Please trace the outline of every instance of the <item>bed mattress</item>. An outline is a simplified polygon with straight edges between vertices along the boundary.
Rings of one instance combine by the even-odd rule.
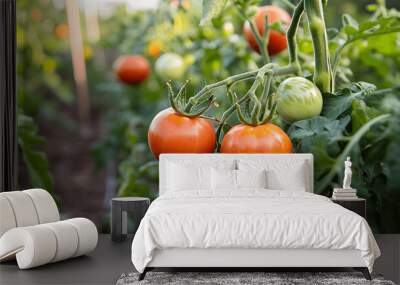
[[[372,271],[374,260],[381,254],[367,222],[360,216],[332,202],[326,197],[306,192],[257,189],[247,189],[238,191],[221,191],[217,193],[210,193],[198,190],[166,193],[155,200],[142,220],[132,243],[132,261],[137,271],[142,272],[153,258],[156,250],[177,248],[182,249],[229,249],[308,249],[359,250],[366,266]]]

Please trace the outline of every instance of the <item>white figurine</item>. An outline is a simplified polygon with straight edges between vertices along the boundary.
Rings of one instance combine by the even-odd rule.
[[[345,166],[344,176],[343,185],[343,189],[352,189],[351,186],[352,174],[351,165],[352,167],[352,162],[350,161],[350,157],[347,157],[347,160],[344,162]]]

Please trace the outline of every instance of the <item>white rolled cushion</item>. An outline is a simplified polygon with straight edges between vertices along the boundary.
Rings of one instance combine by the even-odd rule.
[[[2,194],[4,193],[0,193],[0,237],[6,232],[10,229],[14,228],[17,226],[13,210],[7,198],[5,198]]]
[[[203,166],[189,166],[176,163],[168,163],[168,174],[167,187],[168,191],[181,191],[197,189],[206,189],[211,190],[211,167]]]
[[[236,174],[237,186],[238,189],[245,188],[267,188],[267,171],[265,170],[235,170]]]
[[[79,241],[78,234],[75,228],[72,224],[65,221],[56,222],[44,224],[42,225],[52,230],[56,237],[57,246],[55,254],[51,262],[55,262],[73,257],[76,253],[78,249],[78,243]]]
[[[28,194],[32,200],[36,209],[39,221],[39,224],[49,223],[61,220],[60,218],[56,203],[50,194],[46,191],[42,189],[28,189],[21,192]]]
[[[217,191],[220,190],[227,190],[232,191],[237,189],[236,175],[235,170],[227,169],[220,169],[212,168],[212,186],[213,190]]]
[[[36,267],[47,263],[60,261],[65,259],[79,256],[87,253],[95,249],[98,239],[98,235],[96,227],[90,220],[82,218],[76,218],[63,221],[26,227],[19,227],[8,230],[0,239],[0,261],[4,261],[16,257],[18,265],[20,269],[26,269]]]
[[[23,227],[28,226],[35,225],[39,223],[37,212],[32,200],[29,195],[21,191],[12,191],[8,192],[4,192],[0,194],[9,201],[14,213],[17,227]]]
[[[87,219],[83,218],[76,218],[67,220],[63,222],[69,223],[74,226],[78,234],[78,247],[74,255],[74,257],[82,255],[92,251],[96,248],[98,240],[98,234],[97,229],[93,222]]]
[[[14,228],[6,232],[0,239],[0,261],[14,255],[16,255],[17,262],[20,269],[26,269],[39,266],[51,262],[56,253],[56,246],[57,248],[56,237],[52,230],[42,225],[35,225],[37,226],[22,227]]]

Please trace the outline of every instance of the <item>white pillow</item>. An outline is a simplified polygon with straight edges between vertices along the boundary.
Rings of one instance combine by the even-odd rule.
[[[283,172],[278,170],[271,170],[267,171],[267,175],[268,187],[269,189],[278,190],[299,191],[306,192],[307,182],[306,170],[304,165],[295,165],[297,166],[288,173]]]
[[[212,168],[212,189],[215,190],[235,190],[237,189],[236,176],[236,170],[228,169],[222,169]]]
[[[188,165],[178,164],[170,162],[168,164],[167,175],[168,173],[167,182],[167,187],[168,191],[181,191],[199,189],[211,189],[211,167],[201,166]]]
[[[308,164],[303,160],[283,160],[278,158],[270,161],[260,159],[248,160],[240,160],[237,162],[239,170],[249,170],[253,171],[262,169],[266,169],[267,177],[267,188],[275,190],[304,191],[311,188],[309,174]]]
[[[267,188],[267,179],[266,170],[240,170],[220,169],[212,168],[212,186],[213,190],[237,190],[243,188]]]
[[[264,168],[264,170],[236,170],[236,175],[237,187],[238,189],[243,188],[267,188],[267,172]]]

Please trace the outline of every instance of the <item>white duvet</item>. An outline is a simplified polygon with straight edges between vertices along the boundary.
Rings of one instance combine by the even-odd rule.
[[[141,222],[132,244],[132,261],[136,269],[141,273],[151,260],[155,249],[176,248],[260,248],[343,249],[359,249],[367,267],[372,271],[374,260],[381,254],[367,222],[360,216],[332,202],[324,196],[304,192],[250,189],[231,192],[208,193],[195,191],[174,192],[165,194],[155,200],[151,205]]]

